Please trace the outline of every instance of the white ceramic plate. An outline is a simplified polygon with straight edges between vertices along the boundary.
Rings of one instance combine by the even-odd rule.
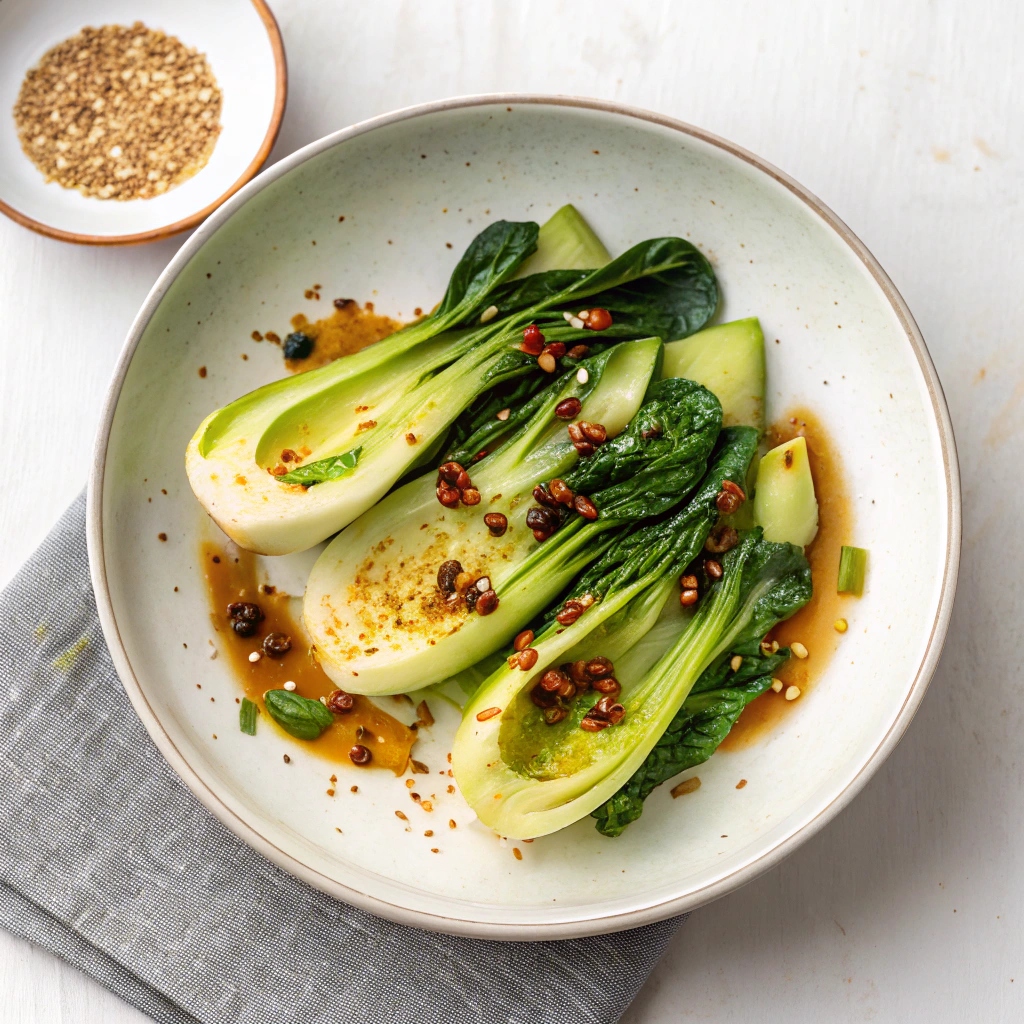
[[[389,114],[325,138],[271,168],[226,204],[186,243],[156,284],[130,333],[107,403],[90,490],[90,552],[100,614],[117,668],[154,741],[200,799],[234,831],[282,867],[343,899],[389,918],[433,929],[500,938],[551,938],[614,930],[680,913],[731,890],[782,858],[839,812],[891,752],[920,702],[938,657],[952,602],[959,548],[959,485],[951,426],[935,373],[911,315],[880,268],[849,230],[796,183],[739,148],[676,121],[602,102],[500,95],[453,100]],[[871,550],[870,590],[851,610],[851,629],[821,682],[764,742],[715,757],[700,769],[701,790],[675,802],[663,786],[622,839],[603,839],[588,820],[523,848],[522,862],[444,789],[444,758],[455,721],[445,714],[416,751],[433,775],[416,777],[419,790],[437,794],[433,815],[414,808],[401,782],[380,772],[359,774],[360,796],[348,796],[351,770],[341,771],[337,798],[325,795],[330,768],[263,728],[255,741],[238,732],[235,684],[223,660],[208,660],[211,631],[196,550],[212,528],[190,492],[183,469],[185,443],[207,411],[282,373],[279,349],[249,340],[253,329],[282,329],[297,310],[321,316],[327,303],[304,302],[304,290],[319,282],[325,295],[373,299],[378,310],[402,317],[436,302],[455,259],[478,229],[496,218],[543,220],[564,202],[575,202],[614,253],[652,235],[676,233],[700,243],[716,262],[725,298],[720,320],[758,314],[769,340],[770,416],[798,403],[814,409],[839,443],[854,504],[855,542]],[[314,552],[272,560],[272,579],[299,594]],[[414,831],[406,833],[394,810],[408,812]]]
[[[282,41],[274,18],[264,0],[101,0],[5,0],[0,6],[0,210],[25,226],[58,239],[100,245],[138,243],[162,238],[195,226],[256,174],[272,148],[284,111],[286,95],[286,67]],[[137,20],[178,37],[184,44],[205,53],[223,94],[222,130],[208,163],[196,175],[159,197],[121,202],[89,198],[46,179],[21,149],[12,113],[25,74],[52,47],[87,26],[130,25]]]

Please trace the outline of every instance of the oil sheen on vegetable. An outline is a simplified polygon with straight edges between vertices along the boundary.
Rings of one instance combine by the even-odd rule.
[[[256,556],[229,543],[223,545],[206,542],[202,547],[201,556],[213,627],[218,633],[218,650],[228,661],[245,694],[260,710],[257,729],[274,729],[294,743],[355,772],[347,752],[357,742],[369,748],[373,756],[370,766],[391,769],[397,775],[405,771],[417,733],[365,697],[355,695],[355,706],[349,714],[335,717],[334,724],[315,741],[297,741],[275,725],[265,708],[263,695],[267,690],[282,688],[286,681],[295,681],[297,694],[317,701],[337,688],[309,655],[305,633],[291,614],[289,595],[265,592],[259,585]],[[265,616],[253,637],[239,637],[229,626],[226,610],[228,604],[242,600],[258,603]],[[263,656],[255,663],[249,661],[250,652],[261,650],[262,636],[276,631],[292,637],[292,648],[280,658]]]

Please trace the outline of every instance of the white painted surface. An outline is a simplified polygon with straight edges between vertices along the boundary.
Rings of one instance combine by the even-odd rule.
[[[960,592],[947,652],[922,710],[895,755],[849,810],[781,867],[690,918],[626,1019],[631,1024],[695,1021],[1009,1021],[1024,1017],[1024,820],[1022,716],[1017,688],[1023,661],[1014,625],[1021,618],[1018,438],[1024,430],[1024,312],[1020,257],[1024,84],[1013,71],[1024,15],[1008,1],[969,8],[949,2],[736,4],[556,2],[335,5],[277,1],[291,68],[291,101],[275,156],[350,122],[399,106],[457,93],[507,89],[593,94],[657,109],[731,138],[789,171],[831,205],[874,251],[914,309],[945,385],[958,437],[964,482],[965,540]],[[10,577],[84,483],[102,393],[129,320],[177,243],[117,251],[89,251],[46,240],[4,221],[0,226],[0,428],[19,483],[0,494],[0,581]],[[0,934],[0,1022],[135,1022],[144,1018],[48,955]]]

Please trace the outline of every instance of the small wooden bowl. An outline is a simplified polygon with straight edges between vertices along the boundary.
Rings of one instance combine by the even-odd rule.
[[[90,0],[85,4],[64,0],[8,0],[0,6],[0,211],[26,227],[59,240],[98,245],[124,245],[159,240],[196,226],[257,173],[273,147],[283,115],[287,90],[286,59],[277,23],[264,0],[221,0],[215,6],[201,0],[151,0],[131,6],[120,0]],[[196,175],[157,198],[125,201],[94,199],[47,180],[22,150],[12,112],[25,75],[49,49],[87,26],[129,25],[138,20],[150,28],[163,30],[206,55],[223,94],[222,130],[208,163]]]

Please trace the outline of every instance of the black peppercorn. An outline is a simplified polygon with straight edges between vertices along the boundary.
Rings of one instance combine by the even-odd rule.
[[[286,359],[295,360],[307,358],[312,352],[314,345],[313,339],[302,331],[296,331],[286,337],[283,344],[283,354]]]

